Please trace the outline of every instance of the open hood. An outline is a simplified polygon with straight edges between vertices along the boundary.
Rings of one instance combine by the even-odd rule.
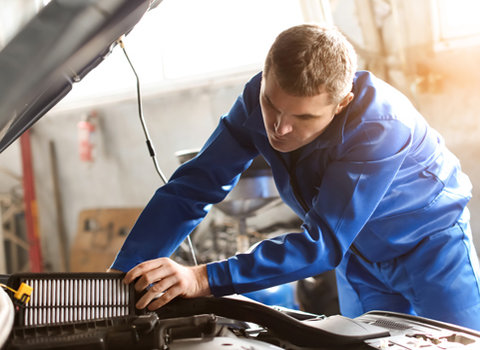
[[[23,28],[0,52],[0,153],[70,92],[73,83],[79,81],[108,55],[120,37],[130,31],[148,10],[158,5],[162,0],[53,0],[23,27]]]

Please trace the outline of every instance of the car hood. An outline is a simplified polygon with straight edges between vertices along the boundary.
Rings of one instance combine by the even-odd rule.
[[[156,7],[162,0],[52,0],[0,51],[0,153],[69,93],[74,83],[79,81],[95,67],[102,62],[116,44],[117,40],[132,29],[149,9]]]

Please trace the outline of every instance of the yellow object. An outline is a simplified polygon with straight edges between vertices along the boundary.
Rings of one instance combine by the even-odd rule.
[[[27,304],[30,299],[33,289],[32,287],[22,282],[18,290],[15,292],[14,297],[14,298],[18,300],[23,304]]]
[[[14,293],[14,298],[20,302],[20,303],[25,304],[29,302],[33,289],[32,287],[22,282],[17,291],[13,289],[6,285],[0,283],[0,287],[2,287]]]

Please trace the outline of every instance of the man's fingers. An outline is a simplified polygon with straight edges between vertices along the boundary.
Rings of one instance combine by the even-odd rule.
[[[142,309],[148,306],[150,310],[154,310],[164,305],[177,296],[188,297],[202,296],[210,294],[210,289],[208,283],[208,276],[205,264],[197,267],[186,267],[179,264],[168,258],[159,258],[141,263],[129,271],[124,278],[124,283],[131,283],[137,279],[135,283],[135,288],[138,292],[147,289],[144,295],[140,298],[136,304],[137,308]]]
[[[176,285],[171,287],[163,293],[160,297],[153,301],[148,305],[148,310],[153,311],[163,306],[168,303],[180,294],[181,289],[176,287]]]
[[[165,266],[161,266],[145,273],[138,280],[135,284],[135,291],[141,291],[147,288],[148,286],[165,278],[172,274],[172,270],[170,266],[166,265]]]
[[[170,276],[163,279],[156,283],[140,298],[136,304],[136,308],[141,309],[145,308],[151,301],[158,297],[162,298],[170,288],[175,285],[176,281],[177,281],[175,276]]]
[[[161,267],[164,261],[163,257],[158,259],[150,260],[137,265],[129,271],[127,273],[123,280],[125,284],[128,284],[135,280],[136,278],[153,269]]]

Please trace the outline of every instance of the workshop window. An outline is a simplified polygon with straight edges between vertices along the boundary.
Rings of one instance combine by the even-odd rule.
[[[141,80],[143,90],[147,93],[182,88],[200,81],[220,79],[243,72],[249,74],[261,69],[268,49],[280,31],[289,27],[303,22],[302,10],[298,0],[169,0],[163,0],[156,8],[147,13],[144,17],[124,40],[127,51]],[[116,47],[106,61],[85,77],[59,105],[61,107],[68,104],[91,103],[101,98],[108,100],[108,95],[115,100],[120,95],[131,94],[135,88],[134,77],[119,47]]]

